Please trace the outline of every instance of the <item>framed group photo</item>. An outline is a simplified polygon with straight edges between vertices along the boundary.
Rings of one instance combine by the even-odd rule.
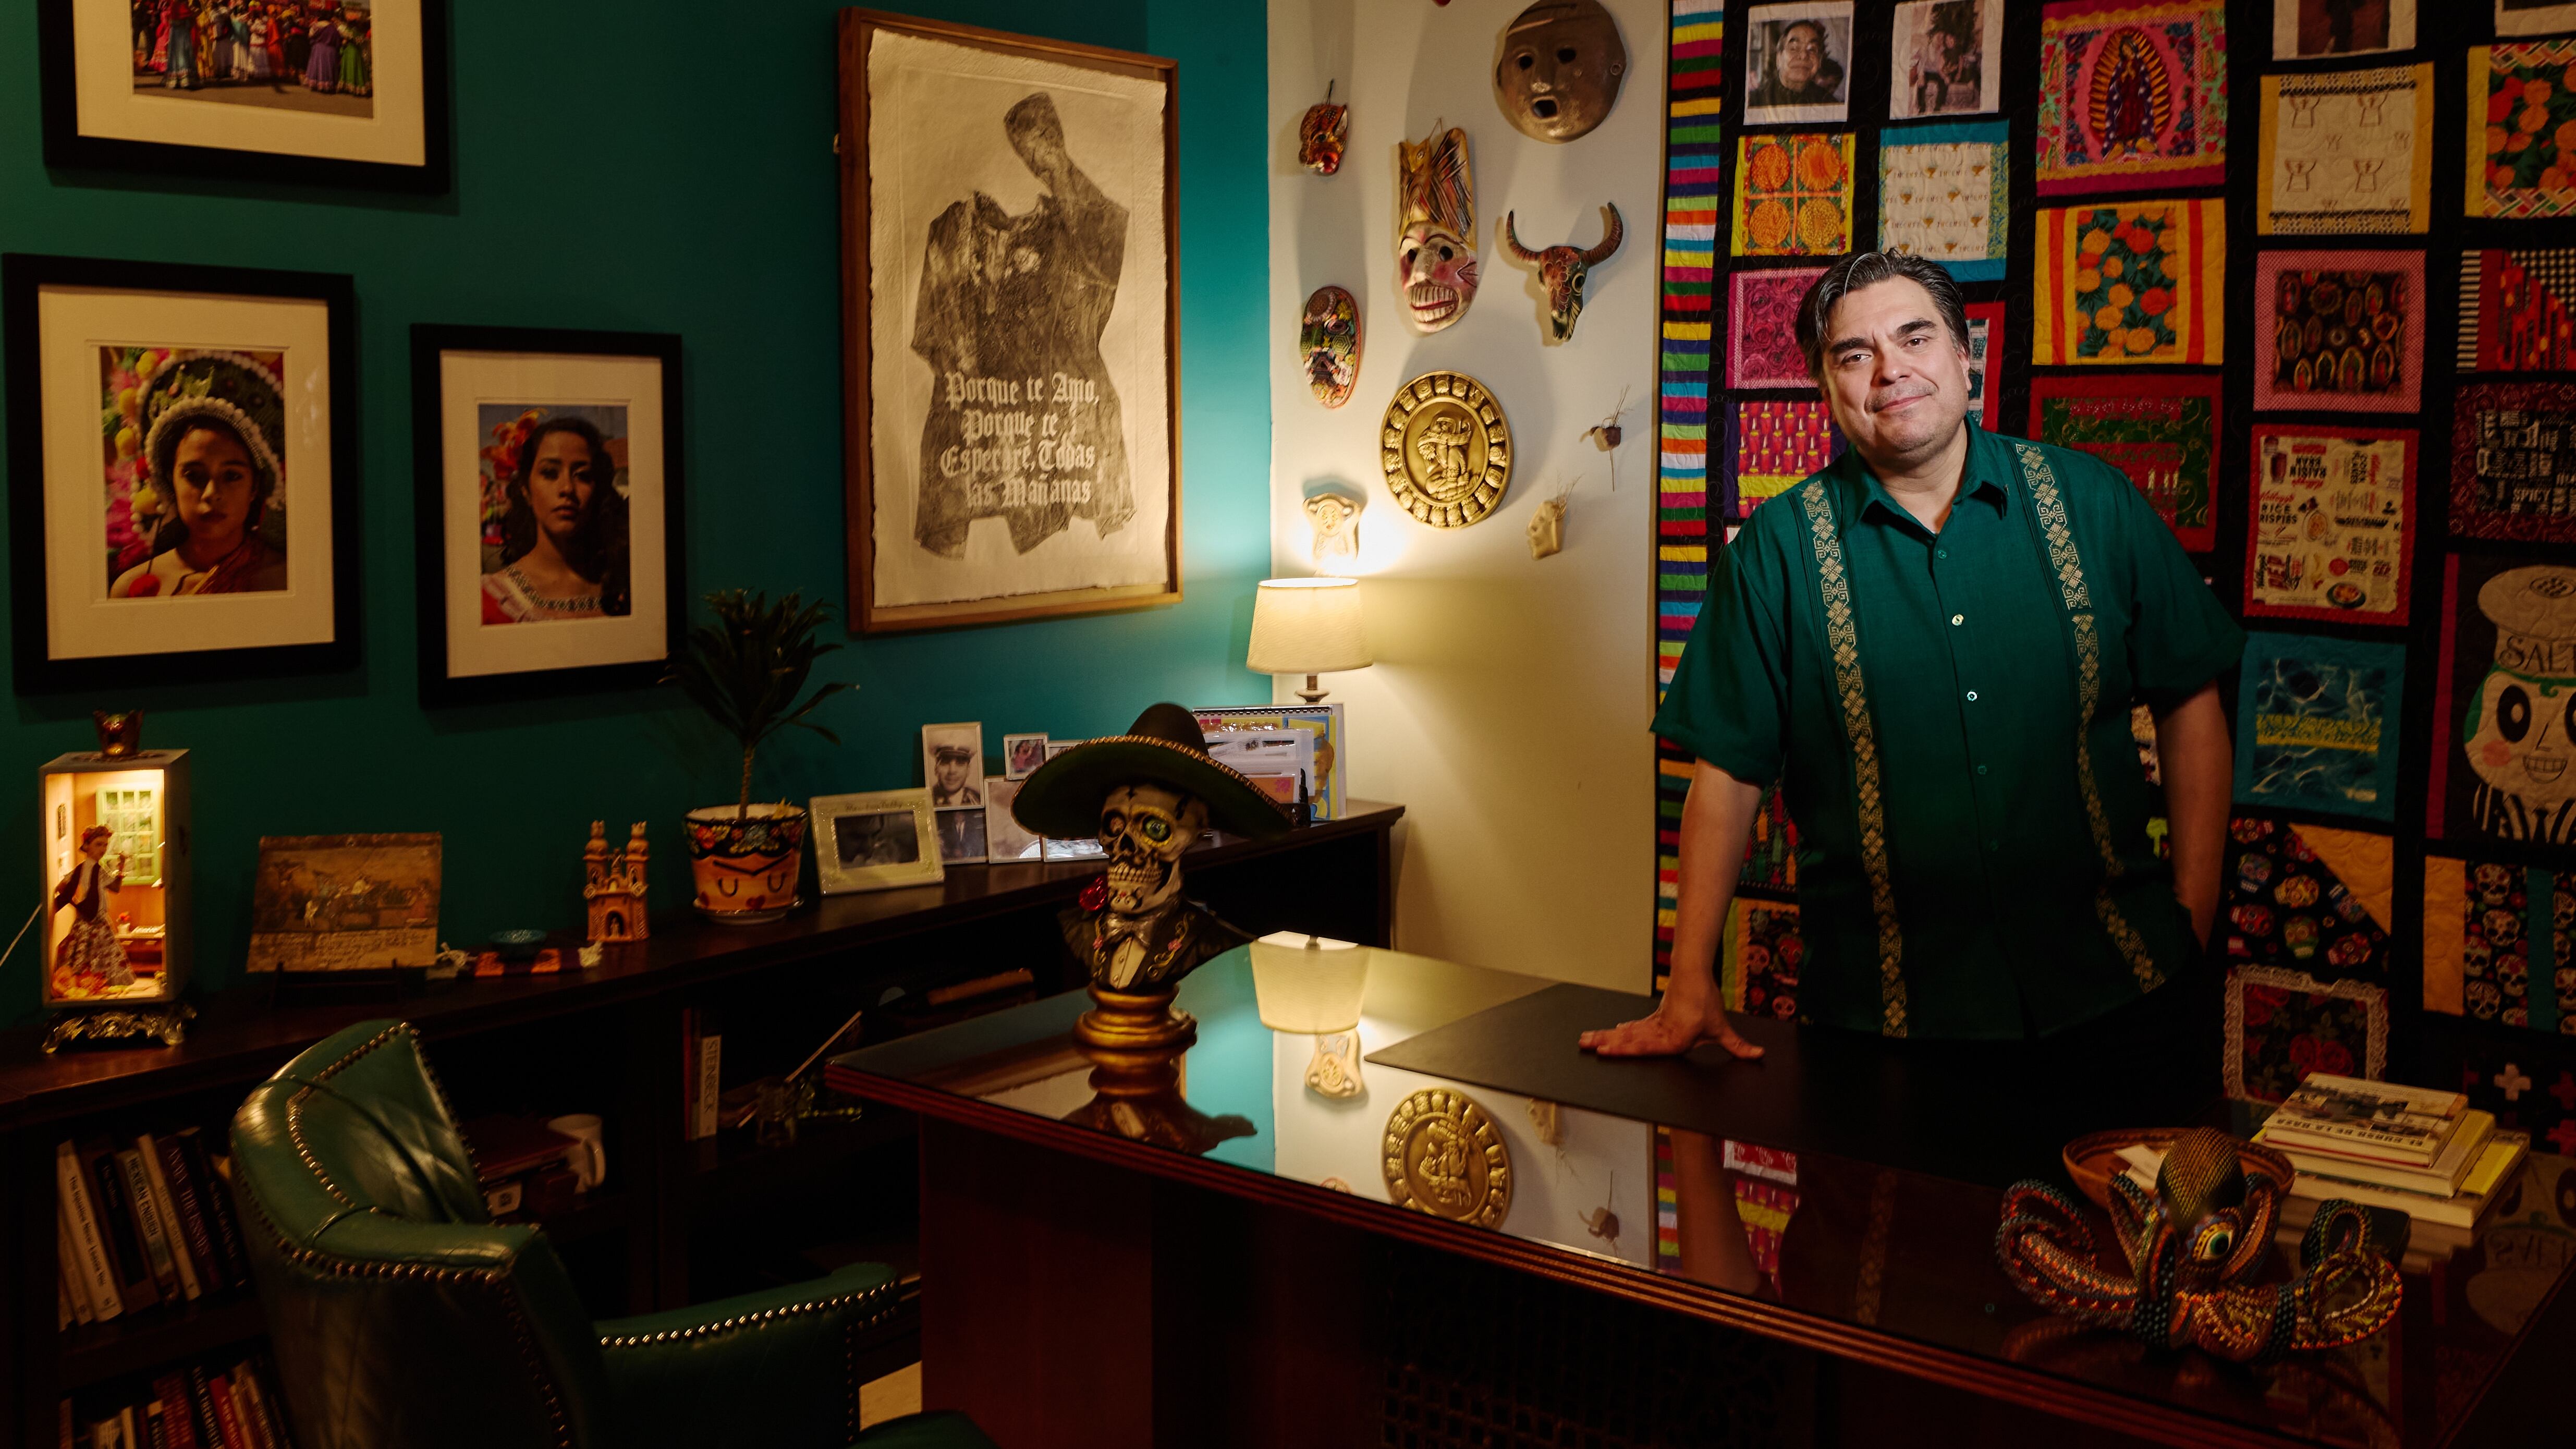
[[[21,692],[95,689],[345,668],[356,660],[358,626],[353,288],[348,276],[13,254],[0,259],[0,325],[6,332],[15,679]]]
[[[648,686],[660,677],[686,620],[681,523],[681,346],[677,335],[421,325],[413,327],[421,698],[429,705],[484,702],[579,689]]]
[[[876,633],[1135,608],[1179,601],[1177,131],[1172,60],[861,10],[840,12],[841,146],[849,617],[858,633]]]
[[[449,188],[447,14],[442,0],[36,0],[46,162],[53,166],[159,170],[204,177],[439,193]]]

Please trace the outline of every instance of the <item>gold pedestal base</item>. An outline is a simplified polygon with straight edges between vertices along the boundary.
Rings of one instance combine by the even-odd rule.
[[[1172,1011],[1177,985],[1144,992],[1121,991],[1094,984],[1088,989],[1097,1006],[1080,1017],[1072,1033],[1078,1052],[1094,1064],[1090,1083],[1105,1094],[1139,1096],[1170,1087],[1176,1079],[1178,1058],[1196,1041],[1196,1022],[1188,1013]]]
[[[44,1053],[51,1054],[66,1043],[83,1040],[107,1043],[143,1038],[174,1047],[183,1043],[186,1022],[195,1016],[195,1010],[182,1002],[163,1005],[70,1012],[54,1019],[41,1046]]]

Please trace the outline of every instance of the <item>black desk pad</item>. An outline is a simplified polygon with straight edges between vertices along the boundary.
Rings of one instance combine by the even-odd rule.
[[[2204,1121],[2218,1093],[2182,1082],[2040,1081],[2021,1043],[1908,1042],[1752,1017],[1735,1017],[1738,1032],[1768,1050],[1759,1061],[1739,1061],[1713,1044],[1672,1059],[1604,1059],[1578,1049],[1577,1033],[1648,1014],[1653,998],[1561,983],[1368,1054],[1368,1062],[1620,1116],[1798,1152],[1817,1152],[1996,1187],[2023,1177],[2063,1178],[2059,1149],[2084,1131]]]

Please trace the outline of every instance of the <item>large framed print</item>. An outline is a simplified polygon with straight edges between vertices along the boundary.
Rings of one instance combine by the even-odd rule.
[[[355,394],[351,280],[347,276],[11,254],[0,260],[0,323],[6,330],[15,674],[20,691],[118,688],[349,666],[357,651]]]
[[[1171,60],[863,10],[841,12],[840,40],[849,616],[858,633],[877,633],[1133,608],[1179,601],[1179,526],[1176,64]]]
[[[365,3],[223,3],[217,0],[41,0],[36,5],[46,162],[54,166],[172,171],[190,176],[440,193],[449,187],[446,0],[369,0]]]
[[[685,624],[682,518],[681,342],[675,335],[421,325],[412,329],[421,697],[428,705],[484,701],[585,688],[643,687],[658,679]]]

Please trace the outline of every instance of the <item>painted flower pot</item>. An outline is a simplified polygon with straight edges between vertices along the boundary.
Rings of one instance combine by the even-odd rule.
[[[686,822],[697,910],[713,921],[735,924],[755,924],[778,920],[799,902],[796,890],[809,819],[805,808],[782,804],[756,804],[739,813],[734,806],[707,807],[688,812]]]

